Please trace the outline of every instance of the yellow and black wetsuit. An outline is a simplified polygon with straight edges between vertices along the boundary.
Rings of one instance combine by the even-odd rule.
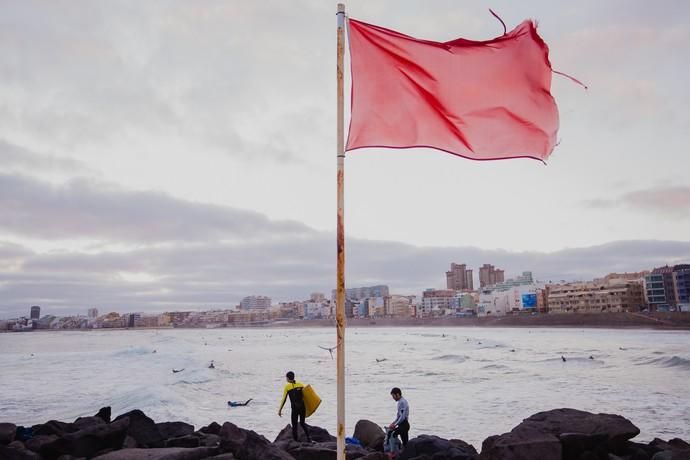
[[[289,396],[291,407],[291,422],[293,438],[296,442],[298,440],[297,431],[298,420],[305,433],[307,440],[311,441],[309,433],[305,421],[306,410],[303,395],[303,390],[305,385],[297,381],[292,381],[285,385],[281,402],[280,407],[281,410]]]

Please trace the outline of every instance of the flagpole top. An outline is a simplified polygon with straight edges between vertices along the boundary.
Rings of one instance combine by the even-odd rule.
[[[337,14],[345,13],[345,4],[343,3],[338,3],[337,8]]]

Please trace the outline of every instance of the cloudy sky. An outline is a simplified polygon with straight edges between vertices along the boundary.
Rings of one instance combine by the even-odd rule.
[[[330,292],[335,279],[335,3],[323,1],[60,1],[0,0],[0,318],[27,313],[29,305],[40,304],[46,314],[84,313],[88,307],[125,312],[234,306],[244,295],[263,294],[278,300],[304,299],[313,291]],[[589,91],[555,75],[552,88],[561,116],[560,142],[546,166],[530,159],[478,163],[431,150],[360,150],[349,154],[346,163],[346,219],[348,250],[348,286],[385,282],[398,293],[416,294],[426,287],[442,287],[449,262],[493,263],[506,269],[509,276],[531,269],[540,280],[585,279],[615,271],[634,271],[690,260],[690,159],[687,136],[690,126],[690,4],[684,1],[580,1],[570,5],[548,1],[357,1],[346,4],[350,16],[424,38],[443,41],[455,38],[488,39],[502,33],[502,26],[486,10],[491,5],[511,28],[526,18],[538,19],[539,31],[550,47],[553,67],[585,81]]]

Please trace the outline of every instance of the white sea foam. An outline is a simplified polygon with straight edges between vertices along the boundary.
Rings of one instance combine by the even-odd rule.
[[[427,433],[463,439],[479,447],[485,436],[508,431],[524,418],[539,411],[562,407],[621,414],[634,422],[643,432],[638,438],[646,441],[656,436],[690,438],[690,396],[687,385],[690,362],[690,333],[673,331],[575,329],[361,328],[349,330],[347,338],[347,427],[350,434],[357,420],[363,417],[381,424],[392,422],[396,407],[389,394],[391,386],[400,386],[411,406],[412,435]],[[312,384],[325,402],[308,422],[335,431],[335,360],[319,346],[331,346],[336,338],[334,329],[286,329],[148,330],[75,332],[39,332],[0,335],[0,420],[30,425],[52,419],[68,420],[95,413],[102,405],[111,405],[115,415],[138,407],[157,421],[180,420],[199,426],[214,422],[230,421],[273,438],[290,420],[276,417],[286,370],[294,370],[299,380]],[[228,408],[227,401],[253,399],[248,407]],[[213,359],[216,369],[207,368]],[[185,370],[173,374],[172,368]]]

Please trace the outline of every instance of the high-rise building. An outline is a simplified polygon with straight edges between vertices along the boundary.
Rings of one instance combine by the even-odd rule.
[[[645,287],[646,295],[650,310],[661,310],[676,306],[677,302],[675,294],[674,284],[673,267],[667,266],[653,269],[651,273],[645,276]]]
[[[422,295],[421,310],[424,316],[448,315],[455,312],[453,305],[456,293],[455,290],[450,289],[446,290],[430,289],[426,289]]]
[[[466,264],[461,264],[451,263],[450,270],[446,272],[447,289],[454,290],[473,290],[473,277],[472,270],[466,268]]]
[[[490,264],[485,264],[479,268],[479,272],[480,288],[487,286],[496,284],[504,281],[504,270],[498,269]]]
[[[30,319],[33,320],[38,320],[40,317],[40,310],[41,310],[40,306],[32,306],[30,309]]]
[[[243,298],[240,304],[240,310],[269,310],[271,307],[271,298],[264,296],[250,296]]]
[[[690,264],[674,265],[673,272],[673,277],[675,296],[678,307],[685,311],[690,311]]]
[[[89,308],[87,311],[87,315],[88,319],[96,319],[98,316],[98,309],[96,308]]]

